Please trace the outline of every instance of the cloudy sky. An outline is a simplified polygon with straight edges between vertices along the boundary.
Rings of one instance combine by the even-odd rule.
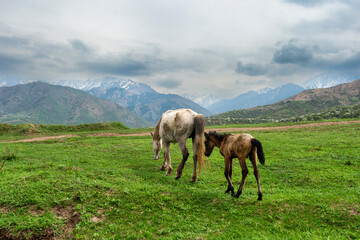
[[[233,97],[243,92],[269,87],[273,88],[289,82],[301,83],[310,77],[328,71],[335,71],[360,73],[360,0],[242,0],[104,0],[100,1],[90,0],[83,1],[65,0],[0,0],[0,80],[10,76],[28,80],[41,80],[50,82],[63,79],[73,79],[78,81],[103,78],[107,76],[130,79],[148,84],[158,91],[165,93],[213,94],[224,97]]]

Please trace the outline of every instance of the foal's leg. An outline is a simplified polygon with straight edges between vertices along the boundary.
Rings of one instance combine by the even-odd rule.
[[[173,169],[171,164],[170,149],[170,144],[171,143],[168,142],[164,143],[164,163],[166,159],[167,165],[167,170],[166,175],[169,176]]]
[[[234,194],[234,189],[231,178],[232,174],[232,171],[233,159],[229,157],[225,157],[224,159],[225,163],[225,169],[224,173],[225,177],[228,182],[228,186],[226,191],[224,192],[227,193],[231,191],[232,195]]]
[[[252,162],[253,167],[254,171],[254,174],[257,182],[258,190],[258,200],[261,201],[262,199],[262,193],[260,185],[260,179],[259,172],[257,164],[256,148],[255,146],[252,152],[251,152],[249,157],[251,162]]]
[[[186,140],[184,141],[179,141],[178,144],[183,156],[182,160],[177,169],[176,175],[175,179],[179,179],[181,177],[183,169],[188,158],[189,154],[189,152],[186,146]]]
[[[242,178],[239,189],[238,190],[236,194],[232,194],[232,196],[237,198],[242,194],[242,190],[245,182],[246,177],[248,173],[248,168],[247,168],[245,160],[246,160],[246,156],[241,156],[238,158],[242,169]]]

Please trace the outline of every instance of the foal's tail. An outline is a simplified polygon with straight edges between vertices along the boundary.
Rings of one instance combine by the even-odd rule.
[[[201,172],[201,169],[204,168],[204,142],[203,138],[204,136],[205,126],[206,122],[204,116],[201,114],[197,114],[194,118],[194,130],[195,132],[194,141],[196,152],[199,168],[199,172]]]
[[[256,147],[257,149],[257,154],[260,162],[263,166],[265,163],[265,158],[261,142],[260,141],[256,139],[252,139],[251,141],[252,145]]]

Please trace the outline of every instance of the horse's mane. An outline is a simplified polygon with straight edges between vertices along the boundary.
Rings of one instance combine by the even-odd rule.
[[[155,127],[153,137],[153,139],[157,141],[160,140],[160,135],[159,133],[160,125],[162,118],[161,116],[158,122]]]
[[[210,137],[211,136],[212,136],[219,140],[222,140],[227,137],[231,135],[230,133],[221,133],[223,134],[218,133],[215,131],[211,131],[208,133]]]

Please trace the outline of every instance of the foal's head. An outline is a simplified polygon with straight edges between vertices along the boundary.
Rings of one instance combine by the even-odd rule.
[[[231,134],[224,133],[226,134],[219,134],[215,131],[211,131],[207,133],[206,132],[204,133],[205,137],[205,148],[206,146],[205,152],[205,156],[209,157],[211,154],[215,146],[220,147],[224,139],[230,135]]]
[[[159,155],[162,148],[162,142],[160,138],[155,136],[153,133],[151,133],[152,137],[153,148],[154,154],[154,159],[157,160],[159,159]]]
[[[212,132],[212,131],[208,133],[205,132],[204,134],[205,136],[205,156],[209,157],[211,154],[213,150],[216,145],[214,139],[214,133],[217,133],[216,132]]]

